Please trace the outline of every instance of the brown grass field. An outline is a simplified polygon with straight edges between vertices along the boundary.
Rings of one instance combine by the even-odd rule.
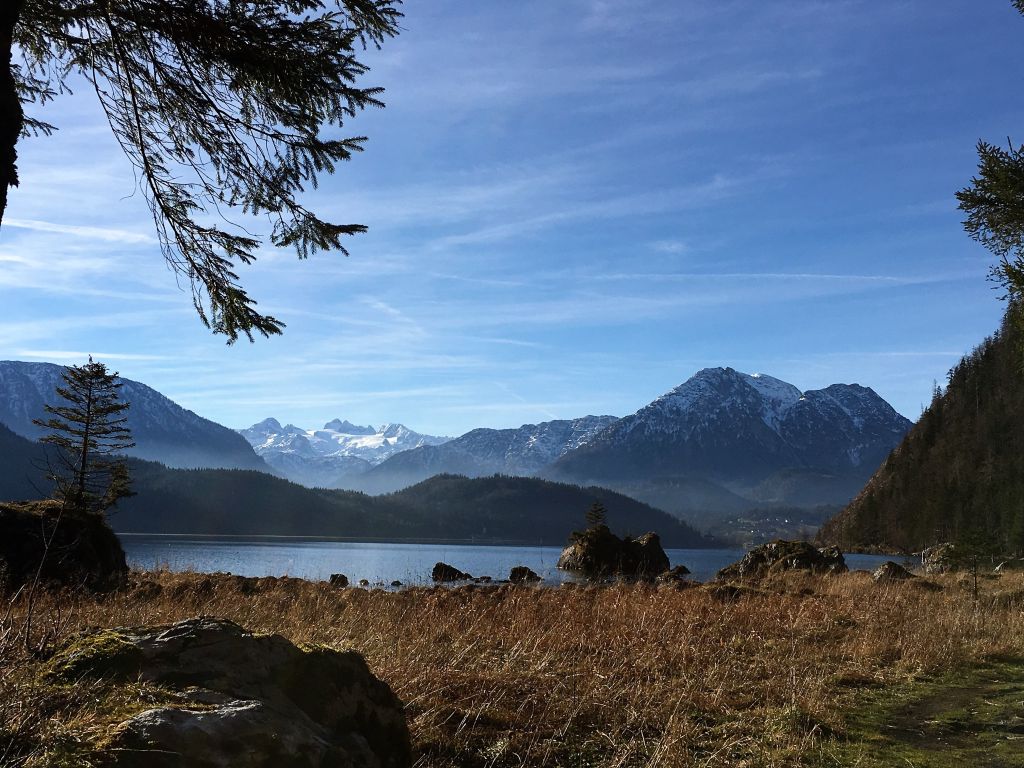
[[[828,765],[831,748],[843,735],[843,713],[862,692],[938,675],[990,658],[1024,656],[1024,577],[1008,576],[985,580],[979,602],[955,577],[942,577],[940,592],[915,582],[879,587],[863,572],[829,577],[794,576],[737,593],[737,589],[638,585],[543,588],[499,586],[386,591],[336,587],[293,579],[244,580],[235,576],[161,573],[134,573],[130,589],[102,597],[46,593],[36,607],[30,649],[25,649],[23,599],[0,611],[0,766],[89,765],[80,752],[115,719],[148,706],[144,692],[118,694],[96,686],[72,689],[45,684],[40,673],[46,649],[82,628],[164,623],[201,614],[227,617],[254,631],[279,633],[297,642],[357,649],[405,703],[418,766],[769,766]]]

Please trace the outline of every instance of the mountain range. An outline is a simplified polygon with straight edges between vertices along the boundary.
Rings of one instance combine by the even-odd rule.
[[[170,467],[191,468],[232,468],[270,471],[268,466],[236,432],[183,408],[155,390],[139,382],[121,378],[120,397],[131,405],[127,413],[128,425],[136,446],[128,451],[129,455],[162,463]],[[0,422],[17,434],[32,440],[40,438],[47,431],[34,424],[33,419],[45,419],[45,405],[56,405],[60,399],[54,391],[62,382],[63,366],[42,362],[0,361]]]
[[[340,486],[370,493],[392,492],[439,474],[457,474],[469,477],[479,477],[497,474],[521,476],[535,476],[554,461],[584,445],[617,420],[614,416],[586,416],[578,419],[550,421],[508,429],[479,428],[442,444],[428,445],[397,453],[359,476],[342,479]]]
[[[847,504],[912,426],[869,387],[843,383],[804,392],[785,382],[763,374],[748,375],[730,368],[707,368],[627,417],[593,416],[531,424],[512,429],[476,429],[454,439],[422,434],[396,423],[372,428],[336,418],[319,429],[304,429],[269,418],[237,433],[189,412],[143,384],[123,379],[122,395],[130,402],[129,423],[136,441],[135,456],[180,468],[240,468],[270,472],[309,487],[361,491],[374,494],[393,493],[438,475],[534,477],[578,486],[607,488],[706,527],[748,515],[752,510],[782,507],[808,509]],[[0,421],[25,438],[37,439],[42,431],[31,422],[52,399],[62,368],[49,363],[0,363]]]
[[[307,430],[288,424],[283,426],[275,418],[268,418],[239,432],[265,462],[291,481],[311,487],[345,488],[347,479],[363,474],[379,463],[400,452],[444,443],[451,438],[420,434],[400,424],[386,424],[378,428],[357,425],[337,419],[328,422],[320,429]]]

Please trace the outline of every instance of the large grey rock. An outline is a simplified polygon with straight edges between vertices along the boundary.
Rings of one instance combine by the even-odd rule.
[[[724,580],[740,580],[759,579],[771,574],[794,570],[802,570],[817,574],[832,573],[843,573],[848,570],[843,555],[836,547],[816,548],[808,542],[777,540],[752,549],[739,561],[719,571],[716,578]]]
[[[116,768],[404,768],[411,765],[411,748],[402,705],[387,685],[372,675],[359,653],[321,648],[301,649],[279,635],[253,635],[232,622],[213,618],[197,618],[165,626],[93,631],[70,642],[51,660],[51,675],[68,682],[91,676],[115,682],[149,682],[181,693],[185,703],[179,706],[154,708],[129,718],[114,731],[99,760]]]
[[[647,533],[636,539],[627,538],[621,539],[611,533],[606,525],[601,524],[574,534],[570,545],[562,551],[557,566],[561,569],[579,572],[591,577],[612,575],[629,577],[652,578],[668,570],[670,565],[669,560],[662,547],[658,535],[652,532]]]

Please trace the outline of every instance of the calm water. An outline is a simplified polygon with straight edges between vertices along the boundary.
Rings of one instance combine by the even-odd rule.
[[[399,579],[404,584],[429,584],[431,570],[436,562],[443,561],[475,576],[487,575],[497,579],[506,578],[511,568],[518,565],[529,566],[551,584],[571,580],[572,576],[555,568],[561,548],[438,544],[363,543],[268,537],[216,537],[165,535],[120,534],[130,565],[144,569],[165,567],[175,571],[226,572],[247,576],[291,576],[323,581],[333,573],[344,573],[354,583],[363,578],[377,585]],[[733,549],[667,549],[672,566],[681,564],[690,569],[694,578],[703,581],[711,579],[719,569],[739,559],[744,551]],[[864,568],[873,569],[890,557],[870,555],[846,555],[850,569]]]

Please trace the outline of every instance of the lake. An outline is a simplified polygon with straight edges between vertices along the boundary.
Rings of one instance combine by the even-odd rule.
[[[371,543],[275,537],[239,537],[131,534],[119,534],[130,565],[142,569],[166,568],[173,571],[226,572],[246,576],[290,576],[313,580],[326,580],[333,573],[344,573],[353,584],[364,578],[372,584],[388,584],[396,579],[405,584],[429,584],[432,567],[440,561],[477,576],[487,575],[497,579],[505,579],[513,566],[522,565],[532,568],[550,584],[574,580],[574,576],[555,568],[561,549],[556,547],[393,543]],[[702,581],[710,580],[718,570],[743,556],[743,549],[666,549],[672,566],[683,564],[692,571],[692,578]],[[847,554],[845,559],[851,569],[873,569],[892,557],[872,555]]]

